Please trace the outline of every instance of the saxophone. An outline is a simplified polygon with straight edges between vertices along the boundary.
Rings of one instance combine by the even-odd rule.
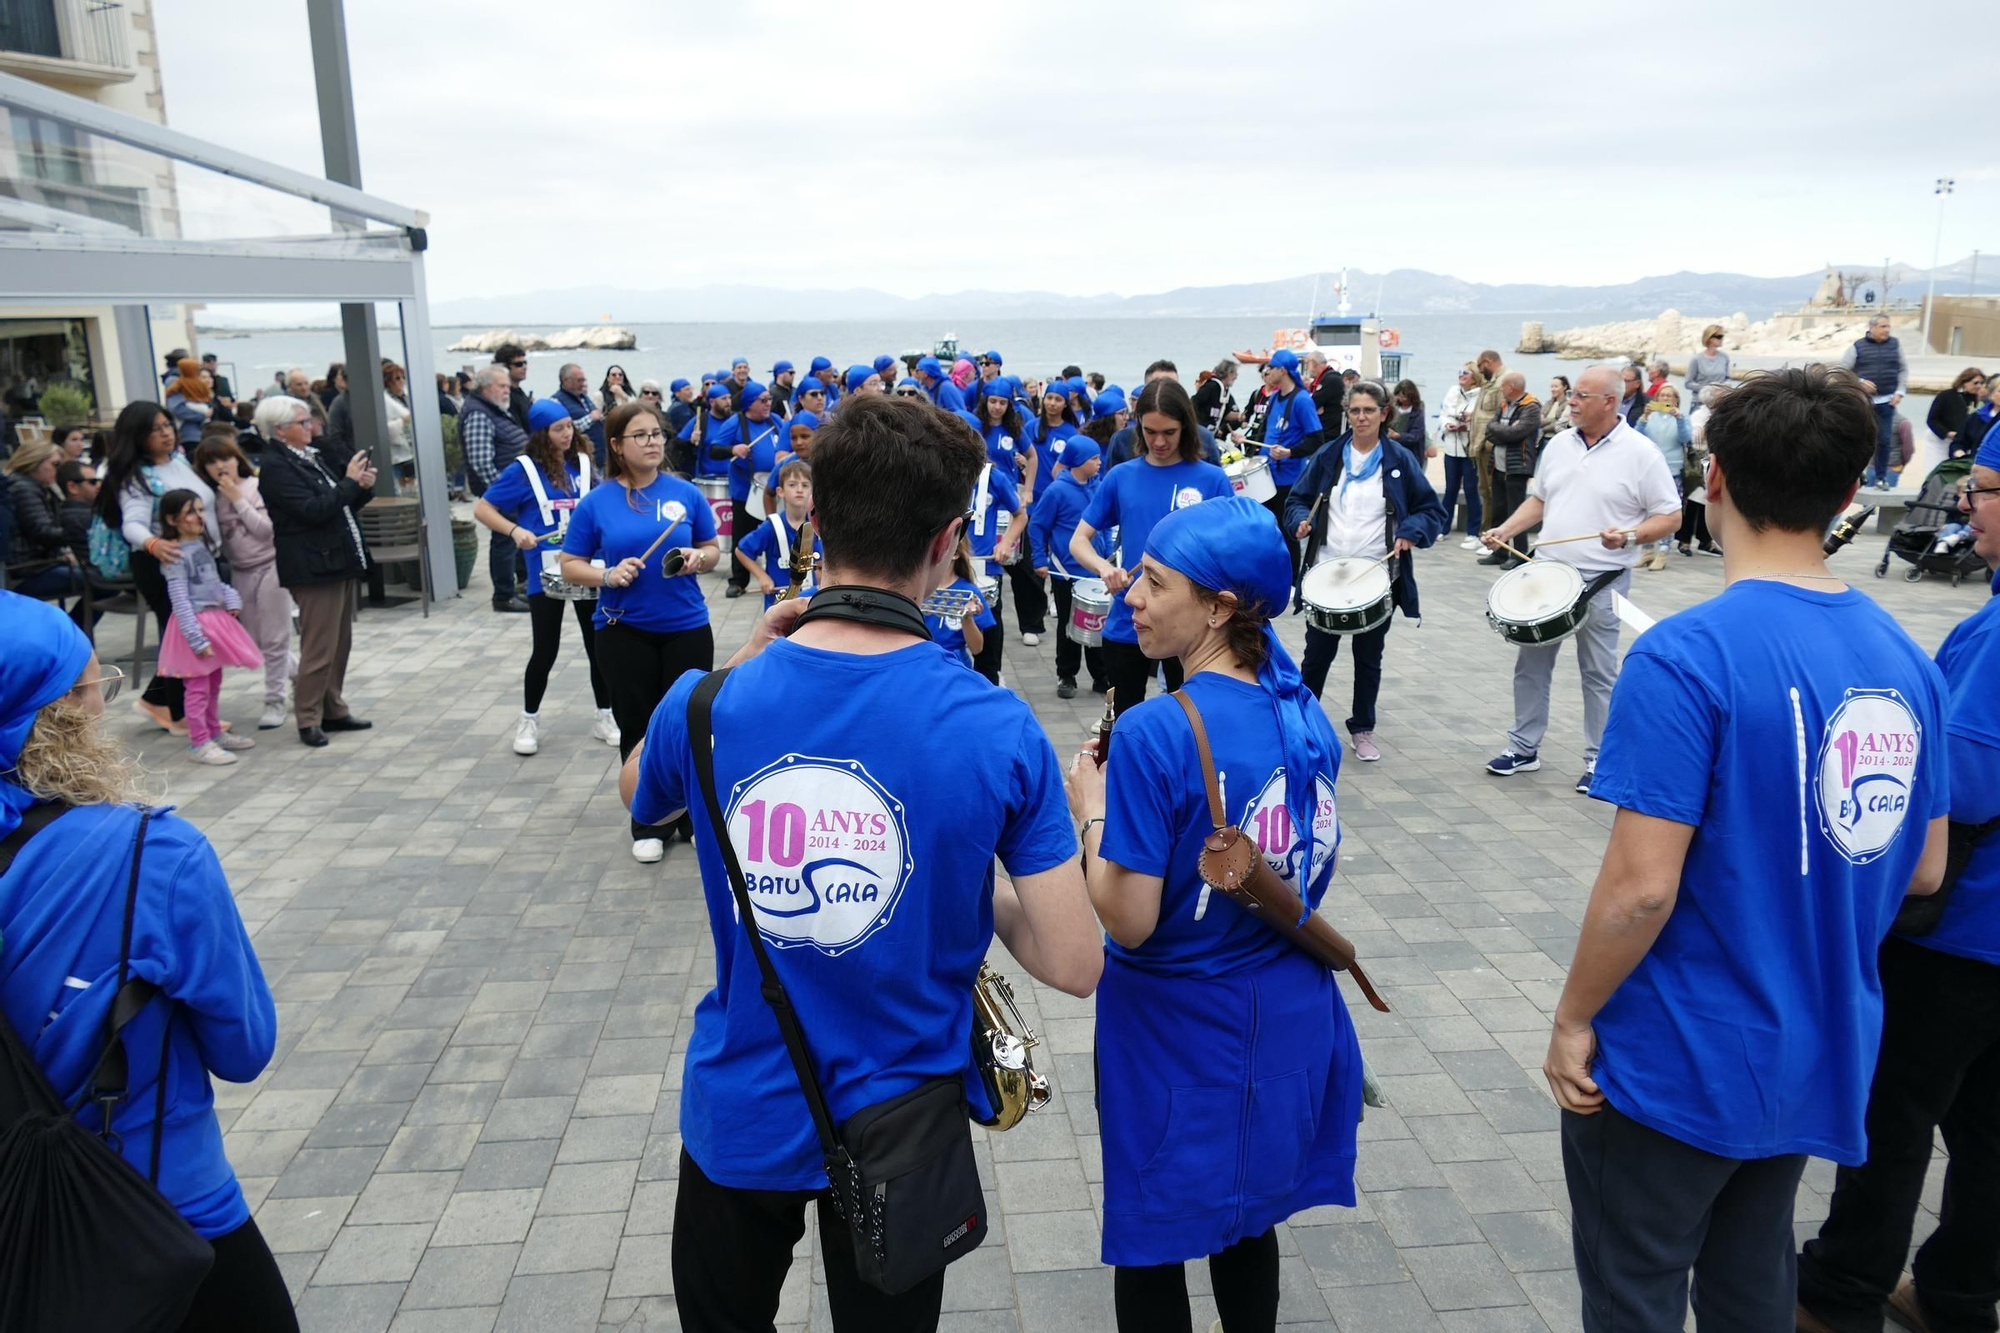
[[[809,521],[801,526],[794,541],[788,568],[789,586],[774,594],[775,600],[781,602],[798,597],[816,567],[818,558],[814,548],[814,530]]]
[[[1051,1095],[1047,1078],[1033,1068],[1030,1052],[1040,1040],[1023,1020],[1015,1004],[1012,987],[1004,977],[982,961],[973,988],[974,1018],[972,1036],[974,1063],[994,1111],[993,1117],[978,1123],[1000,1132],[1014,1127],[1030,1112],[1048,1104]]]

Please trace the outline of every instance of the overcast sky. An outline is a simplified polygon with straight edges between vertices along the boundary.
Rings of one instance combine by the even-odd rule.
[[[1827,262],[1930,261],[1939,174],[1958,179],[1944,222],[1943,258],[2000,250],[2000,101],[1974,91],[1979,49],[1963,3],[1767,3],[1640,6],[1386,3],[1235,6],[1174,0],[996,3],[953,9],[760,1],[701,6],[645,0],[347,0],[365,189],[430,213],[432,299],[614,282],[638,289],[738,282],[823,290],[867,286],[909,296],[976,288],[1132,293],[1284,277],[1323,269],[1415,267],[1485,282],[1612,283],[1682,269],[1787,275]],[[304,0],[155,0],[170,124],[303,171],[323,172]],[[1966,38],[1963,72],[1943,78],[1935,60]]]

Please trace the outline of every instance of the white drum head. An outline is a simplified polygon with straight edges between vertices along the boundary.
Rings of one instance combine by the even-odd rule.
[[[1583,578],[1573,566],[1551,559],[1536,559],[1501,576],[1489,592],[1489,607],[1496,616],[1507,621],[1530,623],[1543,620],[1570,607],[1583,592]]]
[[[1076,580],[1072,585],[1072,599],[1074,604],[1108,608],[1112,599],[1108,587],[1103,580],[1095,578]]]
[[[1313,606],[1330,611],[1353,610],[1372,605],[1390,593],[1390,578],[1386,564],[1359,558],[1336,558],[1318,565],[1306,575],[1301,590],[1304,601]]]

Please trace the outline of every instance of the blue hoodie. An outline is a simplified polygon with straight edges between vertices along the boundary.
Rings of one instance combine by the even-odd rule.
[[[144,1174],[150,1163],[163,1031],[172,1022],[158,1188],[198,1233],[213,1240],[249,1220],[249,1209],[226,1156],[209,1075],[246,1083],[262,1072],[273,1054],[277,1029],[273,1000],[213,848],[193,825],[161,808],[149,822],[136,899],[129,972],[157,984],[172,1003],[154,1000],[124,1031],[130,1071],[128,1096],[112,1116],[126,1160]],[[124,904],[139,810],[127,805],[91,805],[69,810],[25,843],[0,881],[0,1008],[66,1103],[82,1096],[99,1059],[106,1016],[116,989]],[[82,636],[56,608],[0,592],[0,723],[0,773],[12,769],[35,713],[81,673],[69,669]],[[10,831],[26,804],[22,787],[0,780],[0,821]],[[88,1129],[100,1125],[94,1107],[78,1117]],[[27,613],[22,603],[54,618]]]
[[[1047,569],[1053,577],[1076,579],[1096,577],[1093,573],[1079,567],[1071,553],[1070,543],[1091,497],[1092,487],[1064,468],[1035,500],[1030,519],[1030,551],[1033,567]],[[1098,533],[1092,544],[1100,556],[1109,557],[1111,546],[1110,533]]]

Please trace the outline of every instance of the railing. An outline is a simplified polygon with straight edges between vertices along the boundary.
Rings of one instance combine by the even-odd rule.
[[[119,70],[132,69],[129,38],[130,20],[123,0],[8,0],[0,9],[0,50]]]

